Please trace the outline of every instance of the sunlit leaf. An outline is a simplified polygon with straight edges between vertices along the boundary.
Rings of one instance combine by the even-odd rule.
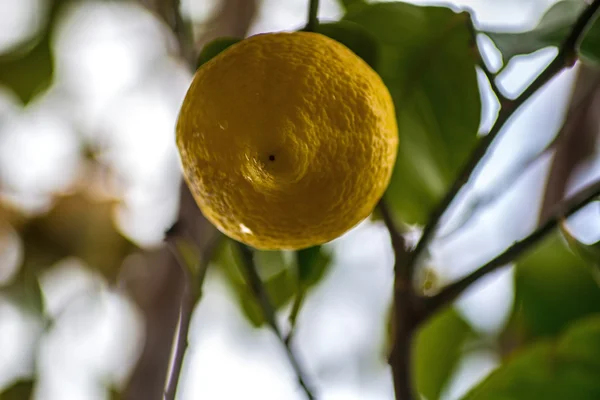
[[[457,175],[477,141],[481,106],[475,66],[474,49],[469,30],[469,14],[457,14],[448,8],[436,7],[421,7],[401,2],[366,4],[351,7],[344,19],[352,21],[364,27],[378,41],[380,52],[377,71],[382,77],[393,97],[396,110],[399,133],[399,152],[392,179],[386,195],[389,206],[403,222],[423,224]]]
[[[557,231],[535,249],[526,255],[517,262],[515,277],[515,310],[522,314],[522,319],[529,336],[552,336],[557,334],[566,326],[576,320],[593,313],[600,313],[600,288],[593,279],[590,268],[585,261],[571,252]]]
[[[600,313],[574,324],[557,340],[542,340],[524,351],[516,355],[491,375],[467,395],[463,400],[529,400],[533,399],[556,400],[572,399],[583,400],[591,400],[600,399],[600,326]]]
[[[340,21],[333,23],[324,23],[318,25],[316,31],[341,43],[351,50],[373,68],[377,68],[378,54],[378,44],[374,37],[371,36],[367,30],[360,25],[349,21]]]
[[[0,400],[28,400],[32,398],[32,395],[34,386],[34,382],[30,380],[26,380],[24,381],[19,381],[10,386],[0,393]]]
[[[517,33],[495,32],[484,32],[490,37],[502,54],[505,63],[517,55],[528,54],[549,46],[559,46],[569,33],[573,25],[586,6],[585,0],[563,0],[554,4],[544,15],[537,26],[533,30]],[[600,24],[597,20],[587,33],[580,49],[582,56],[591,61],[600,62]]]
[[[416,385],[418,392],[429,400],[434,400],[438,399],[460,359],[462,352],[462,347],[466,339],[474,333],[471,328],[454,309],[450,308],[435,316],[423,326],[416,336],[414,362]]]

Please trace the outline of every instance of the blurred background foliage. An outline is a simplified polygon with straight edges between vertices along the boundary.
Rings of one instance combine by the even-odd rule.
[[[176,218],[187,220],[186,264],[207,263],[206,278],[193,319],[178,398],[303,399],[279,346],[269,332],[252,290],[244,282],[240,249],[208,226],[182,190],[173,133],[179,105],[192,76],[189,59],[200,53],[200,64],[238,39],[257,32],[299,29],[305,22],[307,1],[295,0],[144,0],[137,1],[45,0],[1,0],[0,13],[0,399],[160,399],[184,288],[177,264],[161,240]],[[583,0],[365,2],[322,0],[320,32],[347,45],[379,72],[394,97],[400,133],[400,152],[386,199],[409,238],[415,236],[495,117],[499,106],[480,68],[479,48],[507,96],[516,96],[550,59],[584,4]],[[414,343],[414,373],[417,390],[426,399],[600,399],[600,290],[598,283],[600,220],[597,201],[583,209],[540,245],[510,266],[482,281],[423,326]],[[583,64],[558,76],[515,117],[449,213],[419,272],[421,290],[430,293],[470,271],[535,228],[556,183],[553,171],[562,171],[560,197],[599,177],[600,164],[595,140],[600,126],[600,75],[593,64],[600,60],[600,26],[597,21],[582,44]],[[332,243],[298,252],[255,252],[255,262],[287,335],[293,327],[293,343],[323,399],[392,399],[393,393],[387,358],[393,258],[388,232],[376,216]],[[575,143],[593,143],[585,155],[561,165],[559,154],[578,155]],[[210,260],[198,260],[208,245],[214,246]],[[480,34],[475,41],[469,27],[471,15]],[[572,114],[588,125],[569,125]]]

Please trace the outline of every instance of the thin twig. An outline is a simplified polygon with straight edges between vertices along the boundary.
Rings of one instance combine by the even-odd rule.
[[[242,243],[236,242],[242,259],[242,265],[245,275],[246,281],[258,302],[266,322],[284,347],[288,358],[297,377],[299,383],[309,400],[316,399],[308,385],[307,380],[298,360],[281,331],[277,323],[275,310],[256,268],[253,255],[252,250]]]
[[[290,345],[295,332],[297,319],[306,294],[306,288],[302,285],[299,286],[298,292],[294,300],[290,314],[288,318],[288,323],[289,321],[290,326],[288,334],[284,338],[286,345]]]
[[[529,86],[515,99],[508,99],[502,105],[496,121],[488,134],[483,137],[458,176],[440,203],[431,214],[428,222],[424,229],[423,233],[414,250],[410,253],[408,265],[412,270],[435,233],[441,218],[463,186],[467,183],[473,172],[487,152],[492,143],[518,108],[528,100],[541,88],[565,68],[573,65],[577,59],[578,47],[584,34],[593,21],[600,7],[600,0],[595,0],[581,14],[574,25],[570,33],[561,46],[558,54],[553,60]]]
[[[484,73],[488,81],[493,92],[497,98],[501,106],[505,103],[511,100],[505,96],[501,88],[496,84],[497,74],[493,73],[489,68],[483,58],[481,58],[478,64],[480,68]]]
[[[579,165],[594,154],[598,137],[598,126],[600,126],[600,71],[594,67],[580,64],[570,102],[563,125],[557,135],[558,143],[549,172],[542,204],[540,208],[539,219],[543,221],[556,203],[563,200],[569,181]]]
[[[395,271],[396,275],[401,277],[408,285],[412,278],[411,272],[402,265],[408,251],[405,239],[396,226],[386,201],[382,198],[377,206],[381,214],[383,220],[389,232],[392,246],[395,257]]]
[[[520,160],[504,174],[495,180],[490,189],[483,192],[468,201],[464,207],[465,209],[462,216],[458,220],[453,222],[453,226],[438,237],[439,241],[449,238],[467,225],[487,207],[501,200],[519,180],[523,177],[530,167],[539,161],[545,156],[550,154],[556,149],[557,137],[556,137],[543,148],[527,156]]]
[[[318,20],[317,15],[318,17],[319,0],[309,0],[309,6],[307,23],[304,29],[306,31],[311,32],[315,32],[316,29],[318,24]]]
[[[185,278],[185,283],[184,292],[182,296],[177,339],[175,344],[176,348],[170,374],[164,394],[164,400],[174,400],[186,350],[188,346],[188,334],[194,305],[200,300],[202,293],[202,289],[210,261],[222,238],[221,234],[214,235],[198,257],[197,266],[190,266],[186,260],[182,255],[182,246],[186,245],[185,241],[182,237],[168,234],[165,240],[167,246],[182,268]],[[173,232],[172,228],[169,232]]]
[[[566,200],[556,205],[553,211],[543,224],[542,224],[531,234],[525,238],[515,243],[499,255],[467,276],[451,284],[443,289],[436,295],[427,300],[427,313],[429,315],[445,305],[449,304],[468,288],[469,286],[482,277],[513,261],[536,244],[550,232],[565,218],[570,216],[600,195],[600,181],[598,181],[588,186]]]
[[[496,96],[501,106],[506,102],[510,101],[504,94],[501,88],[497,85],[496,80],[498,73],[493,73],[488,67],[483,55],[479,49],[477,42],[477,37],[478,33],[473,23],[472,19],[469,19],[468,24],[468,28],[470,33],[471,39],[471,45],[476,56],[478,65],[485,75],[489,83],[492,90]]]

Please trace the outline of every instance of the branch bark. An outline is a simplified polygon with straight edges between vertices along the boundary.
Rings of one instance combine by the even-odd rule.
[[[399,400],[410,400],[414,398],[414,391],[412,383],[412,368],[411,364],[412,356],[413,335],[420,321],[421,311],[419,305],[420,301],[412,286],[412,269],[407,263],[409,252],[405,239],[395,224],[386,202],[381,200],[378,206],[384,222],[389,232],[395,258],[394,269],[395,270],[393,311],[392,315],[393,329],[393,344],[388,363],[391,367],[395,394],[395,398]]]
[[[174,338],[179,323],[182,307],[191,314],[190,298],[185,294],[190,292],[190,283],[185,272],[174,255],[166,247],[143,255],[135,264],[126,266],[122,273],[121,282],[143,315],[145,323],[145,343],[140,357],[123,394],[123,399],[136,400],[162,400],[170,364]],[[179,219],[184,221],[194,238],[195,246],[202,252],[216,231],[203,217],[186,187],[182,184]]]
[[[497,119],[489,132],[480,142],[440,203],[432,213],[414,250],[410,255],[408,263],[412,268],[416,263],[435,233],[443,215],[459,192],[468,181],[476,168],[484,157],[495,139],[502,131],[506,123],[521,106],[528,100],[541,88],[565,68],[573,66],[577,60],[578,56],[577,51],[584,34],[596,18],[600,7],[600,0],[594,0],[580,15],[569,34],[562,44],[557,55],[553,60],[529,86],[516,99],[506,99],[500,92],[497,97],[502,100],[501,108]]]
[[[583,189],[568,199],[556,205],[548,218],[531,234],[527,237],[515,243],[499,255],[467,276],[449,285],[443,289],[436,295],[426,300],[427,308],[427,317],[442,307],[451,303],[472,284],[482,277],[513,261],[536,244],[555,228],[563,219],[568,217],[586,205],[600,195],[600,180]]]
[[[558,224],[559,220],[571,214],[590,201],[600,193],[600,182],[588,187],[555,208],[550,216],[542,226],[528,237],[515,244],[491,261],[464,278],[448,286],[432,298],[425,299],[415,294],[412,284],[413,272],[420,257],[435,234],[442,217],[459,192],[468,181],[494,141],[514,113],[541,88],[565,68],[574,65],[577,59],[578,48],[584,34],[595,18],[600,8],[600,0],[594,0],[579,17],[561,46],[558,55],[524,91],[516,99],[509,99],[503,94],[495,83],[495,77],[481,60],[480,66],[486,74],[501,104],[499,115],[487,136],[483,138],[436,209],[432,213],[415,248],[408,251],[403,237],[396,227],[384,202],[380,202],[380,208],[385,223],[390,233],[395,256],[394,314],[394,325],[393,346],[389,361],[392,371],[396,400],[411,400],[416,397],[412,387],[411,370],[411,356],[413,335],[420,323],[442,307],[449,304],[468,287],[477,280],[516,258],[542,238]],[[474,46],[476,47],[476,32],[470,24]]]
[[[600,70],[586,65],[582,64],[579,69],[570,103],[563,126],[558,134],[556,148],[550,169],[544,197],[540,212],[540,220],[542,221],[546,219],[554,206],[563,199],[569,181],[577,167],[594,153],[600,125]]]

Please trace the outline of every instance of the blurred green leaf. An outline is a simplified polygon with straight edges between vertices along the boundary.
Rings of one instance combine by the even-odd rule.
[[[436,315],[422,327],[416,336],[414,366],[415,371],[416,387],[419,393],[429,400],[439,399],[441,393],[458,363],[462,353],[462,347],[466,339],[473,334],[472,329],[452,307]]]
[[[30,380],[25,380],[23,381],[19,381],[10,386],[0,393],[0,400],[28,400],[32,398],[32,395],[34,386],[34,382]]]
[[[561,225],[561,231],[564,238],[572,251],[586,261],[591,268],[591,272],[597,283],[600,285],[600,241],[594,243],[588,244],[582,242],[572,235],[564,221]],[[600,202],[593,203],[597,206]]]
[[[9,88],[17,94],[24,103],[28,102],[38,93],[42,91],[50,85],[53,72],[53,62],[49,42],[49,37],[47,33],[24,55],[16,54],[0,55],[0,84]]]
[[[59,261],[67,257],[73,256],[79,258],[92,268],[102,274],[111,282],[117,277],[123,258],[136,249],[135,245],[118,232],[113,221],[113,215],[114,203],[109,201],[96,201],[87,194],[80,192],[58,198],[53,208],[46,214],[30,220],[21,228],[21,234],[25,249],[24,270],[33,275]]]
[[[45,307],[40,285],[38,280],[35,276],[31,276],[27,271],[23,272],[18,275],[16,280],[9,285],[1,289],[0,292],[5,295],[21,307],[25,311],[31,314],[40,316],[44,314]]]
[[[324,23],[318,25],[316,31],[343,44],[351,50],[373,68],[377,69],[378,53],[378,44],[374,37],[364,28],[360,25],[349,21],[341,21],[333,23]]]
[[[35,95],[48,87],[52,80],[54,65],[51,48],[51,33],[54,27],[60,7],[68,0],[50,0],[49,5],[49,11],[44,24],[37,37],[0,56],[0,84],[8,87],[14,91],[21,99],[25,103],[29,102]]]
[[[276,311],[287,304],[303,290],[317,283],[324,274],[331,261],[330,255],[319,246],[318,247],[304,250],[300,259],[296,260],[301,267],[297,274],[294,268],[294,258],[286,257],[287,253],[282,251],[254,251],[254,258],[257,271],[261,277],[272,304]],[[224,275],[227,282],[233,290],[241,308],[248,320],[255,326],[261,326],[265,321],[258,303],[252,290],[246,283],[245,276],[241,267],[242,260],[235,242],[226,238],[218,248],[213,259]]]
[[[276,311],[292,300],[296,288],[294,284],[293,280],[289,271],[283,271],[278,274],[267,279],[263,283],[272,305]],[[247,288],[240,293],[240,302],[243,310],[251,323],[256,327],[262,326],[266,322],[262,310],[253,293]]]
[[[332,260],[331,254],[326,251],[322,246],[316,246],[297,251],[297,259],[298,277],[300,285],[304,287],[310,286],[316,284],[323,276],[330,265]]]
[[[587,4],[582,0],[563,0],[554,4],[544,15],[537,26],[532,30],[526,32],[516,33],[494,32],[483,32],[490,37],[502,54],[505,64],[517,55],[529,54],[549,46],[559,46],[569,33],[576,20]],[[596,63],[600,63],[600,22],[596,21],[586,35],[580,49],[582,57]]]
[[[297,282],[297,289],[291,311],[288,319],[293,330],[295,327],[297,318],[299,314],[309,287],[318,283],[324,275],[326,271],[331,264],[332,258],[330,254],[321,246],[314,246],[309,248],[297,251],[296,252]]]
[[[206,44],[200,53],[197,60],[197,69],[201,66],[229,47],[238,42],[242,40],[238,38],[228,37],[221,37],[210,42]]]
[[[347,10],[351,7],[355,6],[359,6],[365,4],[366,2],[366,0],[338,0],[338,1],[343,8]]]
[[[242,269],[242,261],[236,245],[232,240],[225,239],[214,256],[214,261],[224,273],[228,283],[233,290],[240,306],[245,315],[254,326],[262,326],[265,322],[262,311],[250,287],[246,284],[245,275]],[[292,299],[297,289],[293,272],[285,260],[282,252],[276,251],[256,251],[254,257],[257,271],[263,280],[263,284],[274,308],[278,310]]]
[[[528,334],[534,337],[556,335],[572,322],[593,313],[600,313],[600,288],[595,282],[585,261],[573,254],[568,248],[557,231],[534,250],[526,255],[517,262],[515,277],[515,310],[522,314],[522,319]]]
[[[553,341],[548,340],[540,341],[516,356],[492,374],[463,399],[467,400],[530,400],[534,399],[555,400],[575,399],[580,400],[595,400],[600,398],[600,315],[595,315],[571,326],[559,340]]]
[[[363,4],[351,7],[344,19],[358,23],[371,33],[378,43],[380,51],[377,70],[392,94],[396,110],[400,140],[398,156],[393,176],[385,196],[391,208],[403,222],[423,224],[457,175],[477,141],[481,104],[476,74],[474,45],[469,31],[469,14],[457,14],[448,8],[436,7],[421,7],[400,2],[388,3]]]
[[[114,388],[110,388],[109,391],[108,395],[109,400],[120,400],[124,397],[121,394],[119,389]]]

